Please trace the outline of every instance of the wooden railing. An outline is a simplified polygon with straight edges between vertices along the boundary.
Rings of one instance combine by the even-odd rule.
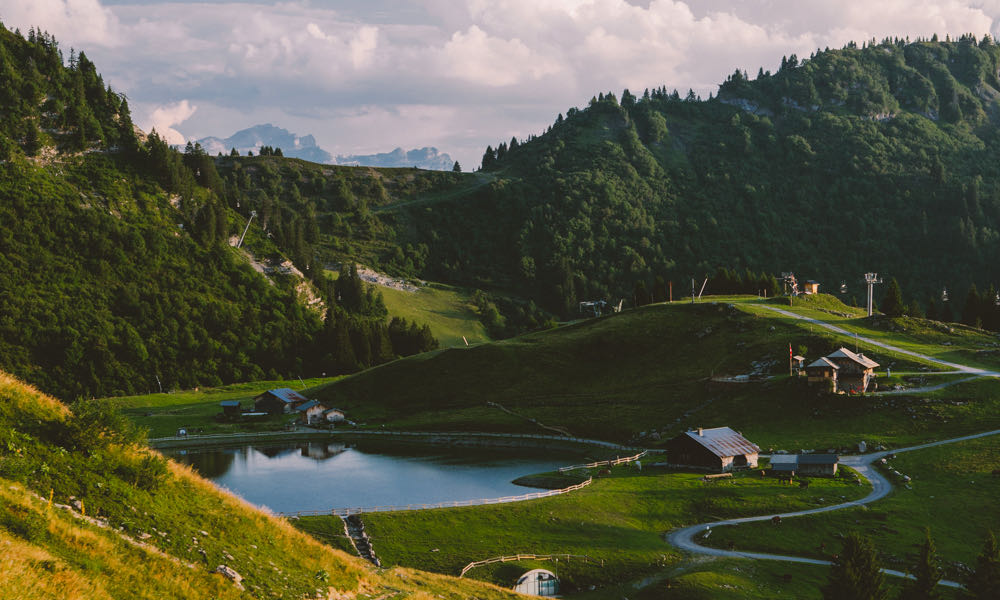
[[[579,469],[585,469],[603,467],[611,467],[626,463],[635,461],[645,456],[649,452],[646,450],[643,451],[633,456],[619,458],[610,460],[593,462],[592,463],[562,467],[557,470],[560,472],[566,472]]]
[[[288,513],[277,513],[281,516],[302,516],[335,515],[345,517],[354,514],[360,514],[376,512],[394,512],[483,505],[508,503],[554,496],[578,490],[591,484],[592,478],[575,485],[560,489],[529,493],[515,496],[508,496],[497,498],[450,501],[436,503],[414,504],[391,506],[354,507],[315,511],[300,511]]]
[[[585,555],[559,554],[538,555],[534,554],[515,554],[517,555],[495,557],[470,563],[461,570],[459,577],[464,577],[471,569],[489,564],[527,560],[546,561],[564,559],[576,559],[603,565],[604,560],[595,559]]]

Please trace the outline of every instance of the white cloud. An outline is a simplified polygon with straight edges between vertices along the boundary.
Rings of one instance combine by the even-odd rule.
[[[127,94],[140,122],[176,136],[226,135],[260,121],[314,134],[330,151],[348,153],[383,151],[408,143],[469,148],[457,157],[468,168],[477,162],[486,144],[539,132],[558,113],[583,104],[598,91],[640,90],[662,85],[707,96],[733,69],[776,69],[783,55],[807,56],[814,50],[874,38],[996,32],[1000,0],[842,0],[833,4],[792,0],[417,0],[402,7],[394,0],[368,0],[364,3],[328,3],[311,0],[190,2],[159,0],[118,0],[104,7],[99,0],[0,0],[0,17],[9,28],[36,24],[57,35],[63,48],[84,49],[111,84]]]
[[[118,20],[111,9],[103,7],[99,0],[6,0],[0,3],[0,17],[6,23],[21,27],[25,33],[33,26],[54,35],[60,40],[72,39],[78,44],[96,44],[114,48],[118,43]]]
[[[148,118],[140,122],[140,127],[148,131],[155,129],[160,136],[170,144],[175,145],[185,144],[187,138],[173,127],[179,125],[195,114],[197,107],[190,104],[187,99],[173,104],[155,107],[150,113]]]

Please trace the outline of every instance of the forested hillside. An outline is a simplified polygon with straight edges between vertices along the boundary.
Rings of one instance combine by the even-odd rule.
[[[579,300],[632,298],[637,283],[652,291],[657,276],[675,283],[675,298],[693,277],[711,276],[706,293],[720,291],[713,279],[718,268],[727,268],[752,281],[750,292],[769,286],[769,276],[785,271],[821,281],[830,292],[847,283],[846,301],[865,297],[858,280],[867,270],[898,278],[908,302],[915,296],[924,306],[946,286],[960,303],[971,282],[985,290],[1000,277],[994,257],[1000,249],[1000,113],[998,109],[1000,44],[967,36],[955,41],[886,40],[819,52],[806,59],[786,58],[776,74],[761,70],[754,79],[739,69],[720,86],[718,96],[703,100],[661,87],[639,93],[600,94],[584,109],[571,109],[542,134],[488,148],[483,158],[482,184],[451,194],[426,194],[427,201],[397,202],[375,212],[371,231],[386,243],[377,254],[387,268],[474,287],[513,290],[564,316],[573,313]]]
[[[245,249],[261,260],[282,263],[284,247],[296,248],[279,234],[277,242],[259,229],[249,232],[244,250],[230,247],[230,236],[241,233],[244,223],[212,158],[194,148],[183,154],[171,150],[155,133],[146,137],[134,130],[125,98],[107,87],[83,52],[64,57],[54,38],[31,30],[27,37],[0,28],[0,273],[0,367],[64,398],[137,392],[270,377],[347,372],[436,346],[428,330],[403,321],[388,322],[382,301],[348,268],[337,283],[324,276],[309,285],[289,271],[265,277],[251,269]],[[298,298],[308,285],[322,300],[308,309]]]

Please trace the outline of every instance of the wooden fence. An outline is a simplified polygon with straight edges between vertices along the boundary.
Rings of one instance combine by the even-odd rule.
[[[470,563],[461,570],[459,577],[463,577],[472,569],[484,565],[505,562],[510,562],[526,560],[546,561],[564,559],[577,559],[595,563],[603,566],[604,561],[592,558],[585,555],[559,554],[540,555],[532,554],[515,554],[517,555],[495,557]]]
[[[451,501],[427,504],[412,504],[397,506],[381,506],[338,508],[322,511],[301,511],[289,513],[279,513],[279,516],[297,516],[334,515],[344,517],[354,514],[359,514],[375,512],[397,512],[402,511],[457,507],[508,503],[554,496],[578,490],[591,484],[592,478],[575,485],[560,489],[529,493],[515,496],[507,496],[498,498]]]
[[[559,472],[566,472],[578,469],[585,469],[601,467],[610,467],[629,462],[635,461],[645,456],[649,452],[646,450],[643,451],[633,456],[626,457],[610,460],[594,462],[589,464],[575,465],[564,467],[558,469]]]

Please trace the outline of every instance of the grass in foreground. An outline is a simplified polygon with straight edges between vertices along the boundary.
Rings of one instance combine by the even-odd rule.
[[[334,597],[346,600],[359,597],[406,598],[511,598],[511,593],[473,581],[461,581],[432,574],[400,569],[377,572],[362,560],[327,547],[280,520],[224,492],[192,472],[128,441],[136,439],[109,415],[92,411],[106,403],[84,406],[74,415],[62,404],[0,373],[0,569],[0,598],[68,597],[73,598],[275,598]],[[232,567],[243,577],[242,592],[231,582],[211,573],[220,565]],[[88,523],[73,517],[68,510],[47,506],[50,493],[56,504],[78,503],[76,511],[101,520]],[[130,543],[124,535],[142,544]]]
[[[769,552],[827,559],[840,548],[840,536],[852,530],[859,530],[872,538],[888,566],[902,570],[909,568],[915,557],[925,526],[929,526],[940,556],[947,566],[948,576],[953,579],[960,578],[962,569],[957,564],[973,565],[987,530],[1000,530],[996,499],[1000,493],[1000,478],[991,474],[1000,467],[1000,436],[985,438],[905,453],[887,461],[892,468],[913,479],[908,490],[899,477],[887,474],[897,488],[891,496],[866,508],[848,509],[825,515],[787,519],[778,526],[767,523],[755,523],[716,528],[709,540],[709,545],[725,548],[731,542],[740,550]]]
[[[564,553],[584,555],[605,563],[603,567],[580,561],[558,562],[557,570],[569,589],[584,590],[591,585],[605,586],[645,575],[678,561],[679,557],[663,540],[662,533],[682,525],[721,518],[811,507],[861,496],[868,490],[845,479],[814,480],[808,489],[785,485],[772,478],[762,479],[756,471],[737,474],[732,480],[704,482],[700,474],[661,471],[647,467],[641,474],[631,466],[615,467],[612,476],[596,479],[592,485],[570,494],[538,500],[502,505],[394,513],[372,513],[363,517],[382,563],[415,566],[442,573],[457,574],[469,562],[497,556],[521,553],[549,554]],[[475,569],[469,575],[503,585],[511,585],[501,571]],[[301,518],[302,523],[331,517]]]

